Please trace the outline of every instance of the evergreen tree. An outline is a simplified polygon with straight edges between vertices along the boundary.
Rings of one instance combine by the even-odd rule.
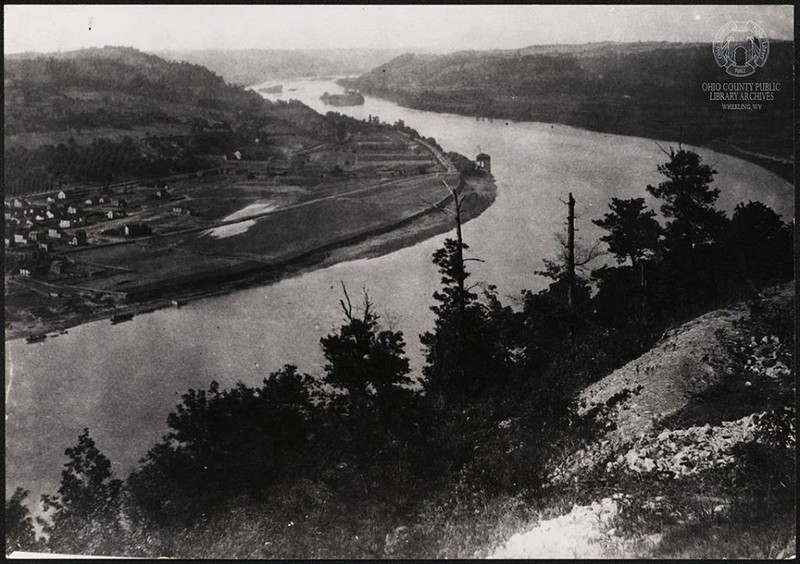
[[[363,404],[374,396],[382,398],[388,395],[398,385],[411,384],[409,362],[404,353],[405,344],[402,332],[381,330],[369,296],[365,292],[363,311],[361,317],[355,314],[346,289],[343,284],[345,299],[340,302],[346,321],[337,332],[322,338],[320,342],[326,359],[328,363],[325,367],[327,381],[336,386],[345,389],[353,402]]]
[[[443,247],[436,250],[432,261],[440,268],[442,289],[432,294],[437,303],[430,308],[436,315],[434,331],[424,333],[420,338],[425,351],[426,363],[423,372],[426,377],[425,386],[429,391],[458,396],[479,394],[489,382],[503,378],[507,373],[511,363],[510,352],[497,326],[500,318],[493,315],[502,309],[491,285],[486,292],[486,304],[465,284],[469,275],[464,266],[463,251],[469,248],[467,244],[448,238]]]
[[[746,204],[741,203],[736,206],[728,230],[726,244],[733,262],[737,267],[739,276],[745,277],[749,282],[758,287],[771,283],[789,280],[792,276],[793,238],[791,226],[784,223],[776,212],[761,202],[750,201]]]
[[[634,198],[626,200],[614,198],[609,206],[611,211],[601,219],[593,220],[594,224],[609,232],[599,239],[608,244],[609,249],[616,257],[620,264],[629,258],[634,269],[640,260],[653,253],[657,249],[661,232],[661,228],[655,217],[655,211],[647,210],[644,198]]]
[[[121,514],[121,495],[122,481],[114,478],[110,462],[98,449],[88,430],[84,429],[80,435],[76,446],[66,449],[65,453],[69,459],[63,471],[60,487],[56,496],[43,495],[42,500],[45,510],[52,510],[51,523],[41,520],[44,532],[48,537],[47,548],[55,553],[111,555],[123,553],[124,548],[124,532],[120,522]]]
[[[368,483],[378,484],[386,494],[396,488],[402,489],[408,478],[408,466],[418,464],[420,447],[425,439],[420,423],[424,410],[419,394],[409,387],[411,383],[409,361],[404,352],[405,344],[402,332],[383,329],[366,292],[360,312],[356,313],[343,283],[344,297],[340,302],[345,318],[341,328],[320,340],[326,361],[324,382],[347,393],[334,396],[318,414],[318,439],[316,450],[319,460],[327,459],[326,467],[345,465],[342,474],[353,489],[351,496],[367,495]]]
[[[663,201],[661,210],[665,218],[669,219],[666,228],[666,242],[668,249],[690,251],[697,246],[712,242],[717,238],[725,218],[724,212],[715,209],[714,205],[720,193],[719,189],[710,187],[717,171],[705,164],[697,153],[682,148],[677,152],[670,150],[669,162],[659,165],[656,170],[667,178],[656,186],[648,185],[646,191]]]

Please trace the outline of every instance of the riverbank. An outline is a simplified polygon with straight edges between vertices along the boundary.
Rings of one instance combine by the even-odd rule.
[[[657,140],[674,139],[686,144],[702,147],[753,163],[789,182],[794,182],[794,163],[791,153],[786,153],[786,143],[774,138],[774,120],[764,115],[762,121],[751,120],[752,138],[744,139],[731,136],[720,135],[718,129],[731,117],[709,115],[695,116],[686,124],[682,118],[683,110],[676,109],[674,115],[657,105],[646,108],[624,108],[617,104],[607,108],[601,104],[577,104],[555,100],[519,98],[495,100],[491,107],[484,107],[477,114],[474,102],[467,102],[457,97],[400,91],[388,91],[368,87],[357,80],[343,79],[337,82],[344,87],[358,87],[366,94],[395,103],[408,109],[454,114],[478,119],[561,124],[589,131]],[[740,145],[744,143],[757,146],[758,151]]]
[[[175,285],[165,289],[156,296],[132,303],[118,302],[112,305],[102,304],[72,309],[61,315],[48,319],[32,319],[6,323],[5,333],[6,341],[42,335],[52,338],[75,326],[128,314],[139,315],[174,306],[176,301],[182,306],[196,300],[228,294],[237,290],[264,284],[272,284],[280,280],[350,260],[378,257],[416,244],[429,238],[449,231],[454,228],[452,217],[431,206],[396,222],[360,232],[337,241],[330,242],[275,263],[262,265],[243,272],[222,272],[200,284]],[[467,194],[461,216],[467,221],[479,216],[495,201],[497,189],[495,179],[488,175],[466,177]],[[452,198],[445,197],[436,203],[444,207],[450,205]]]

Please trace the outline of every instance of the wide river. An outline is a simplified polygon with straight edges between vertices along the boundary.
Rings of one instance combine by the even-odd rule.
[[[19,484],[31,490],[33,498],[57,490],[65,449],[75,443],[82,428],[87,427],[122,478],[167,430],[166,417],[188,388],[207,388],[213,379],[228,387],[239,381],[256,386],[269,373],[290,362],[311,373],[320,373],[323,362],[318,340],[342,322],[337,305],[343,280],[354,295],[361,286],[367,288],[386,324],[405,333],[413,369],[419,373],[421,362],[418,335],[432,326],[431,296],[440,279],[430,257],[444,239],[443,235],[381,257],[346,262],[267,285],[191,302],[186,308],[158,310],[113,327],[107,319],[71,328],[67,334],[31,345],[19,339],[6,343],[6,493]],[[656,166],[667,158],[653,140],[596,133],[564,126],[530,122],[480,121],[467,117],[406,109],[390,102],[368,97],[364,106],[335,109],[358,118],[377,115],[384,121],[402,120],[425,136],[434,136],[443,147],[473,157],[480,151],[489,152],[498,186],[497,201],[480,216],[465,225],[464,236],[473,254],[486,262],[470,262],[474,280],[496,284],[503,300],[512,302],[524,288],[539,290],[546,282],[533,274],[556,251],[555,233],[564,229],[567,208],[561,203],[571,191],[577,202],[579,237],[591,242],[599,233],[589,220],[602,216],[611,197],[645,197],[645,186],[659,182]],[[699,154],[719,171],[714,185],[721,189],[720,206],[729,211],[739,202],[758,198],[787,218],[793,217],[793,186],[770,172],[739,159],[702,149]],[[297,98],[320,112],[328,110],[318,98],[324,92],[342,91],[333,82],[309,81],[284,82],[283,99]]]

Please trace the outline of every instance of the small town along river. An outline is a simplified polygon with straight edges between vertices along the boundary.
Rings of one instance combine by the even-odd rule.
[[[340,280],[352,290],[366,287],[386,325],[404,331],[413,369],[418,373],[422,365],[418,335],[432,326],[431,295],[440,280],[430,257],[446,236],[442,235],[381,257],[345,262],[263,286],[191,302],[186,308],[158,310],[113,327],[107,319],[71,328],[68,333],[33,345],[17,339],[6,344],[6,493],[19,484],[31,490],[32,498],[57,491],[66,448],[74,444],[81,429],[88,426],[100,449],[111,459],[116,473],[123,478],[166,431],[166,418],[188,388],[207,388],[213,379],[228,387],[239,381],[257,386],[266,375],[289,362],[311,373],[320,373],[323,362],[318,340],[340,324]],[[334,109],[361,119],[373,114],[390,123],[400,119],[426,136],[433,136],[445,148],[473,157],[480,151],[489,152],[498,186],[497,200],[487,211],[464,226],[464,236],[472,255],[486,262],[471,262],[472,279],[496,284],[504,301],[513,301],[523,288],[540,289],[546,282],[533,274],[556,249],[555,233],[564,229],[566,209],[562,202],[570,191],[576,197],[580,236],[591,242],[599,233],[589,220],[602,216],[611,198],[645,196],[645,185],[659,182],[656,166],[666,158],[653,140],[602,134],[559,125],[477,120],[473,118],[406,109],[388,101],[367,97],[365,105]],[[793,217],[793,185],[751,163],[703,149],[698,152],[719,171],[714,185],[721,189],[720,206],[729,211],[739,202],[757,198],[788,218]],[[322,112],[329,110],[319,99],[321,93],[342,91],[332,81],[284,81],[282,99],[295,98]]]

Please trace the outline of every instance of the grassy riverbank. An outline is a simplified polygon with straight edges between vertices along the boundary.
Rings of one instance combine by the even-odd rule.
[[[175,305],[172,300],[178,300],[182,303],[217,295],[221,295],[256,285],[276,282],[284,278],[354,259],[380,256],[420,242],[453,229],[453,220],[449,215],[439,212],[432,206],[418,206],[419,210],[389,222],[343,235],[309,247],[297,243],[296,250],[273,262],[254,263],[252,268],[245,270],[237,267],[219,271],[204,281],[191,280],[164,286],[150,296],[131,303],[123,299],[86,300],[77,306],[74,302],[41,297],[50,302],[42,316],[23,312],[31,309],[31,302],[37,298],[23,288],[7,302],[13,318],[6,321],[6,339],[11,340],[34,335],[54,335],[71,327],[125,313],[140,314]],[[490,206],[496,197],[496,185],[492,176],[474,175],[466,178],[466,197],[462,214],[467,221],[478,216]],[[451,199],[441,197],[446,191],[441,187],[437,198],[443,210],[453,206]]]
[[[448,229],[448,218],[434,210],[449,196],[441,182],[458,183],[458,173],[439,147],[403,124],[369,123],[331,112],[322,116],[299,102],[269,102],[253,92],[227,84],[202,66],[171,62],[127,48],[108,48],[39,56],[20,56],[7,59],[7,127],[6,175],[5,230],[6,338],[36,337],[121,313],[134,315],[170,304],[269,282],[331,262],[361,256],[345,250],[375,238],[370,252],[383,253]],[[481,212],[492,200],[473,196],[469,205]],[[177,99],[184,103],[180,112],[174,107]]]

